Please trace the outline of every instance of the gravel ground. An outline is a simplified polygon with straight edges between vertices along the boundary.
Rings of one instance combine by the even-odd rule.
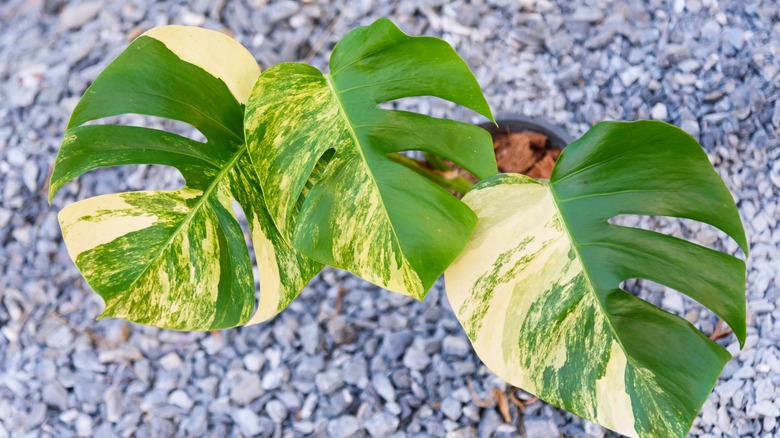
[[[147,328],[115,320],[94,321],[104,305],[89,291],[65,252],[55,214],[65,204],[100,193],[176,186],[181,177],[166,169],[138,166],[96,171],[65,187],[49,208],[45,199],[46,179],[71,109],[86,87],[130,39],[152,26],[179,23],[227,30],[251,50],[264,67],[282,61],[306,60],[323,69],[331,46],[350,29],[386,15],[411,34],[432,34],[450,41],[473,68],[494,110],[547,118],[578,136],[600,119],[662,119],[678,125],[698,138],[739,202],[752,247],[748,278],[749,329],[747,345],[740,353],[733,335],[720,340],[735,355],[693,427],[693,437],[780,435],[780,299],[779,284],[780,100],[780,20],[777,0],[591,0],[579,5],[543,0],[418,0],[393,3],[374,0],[314,2],[197,0],[186,5],[145,0],[70,3],[60,0],[4,0],[0,5],[0,393],[0,436],[293,436],[314,434],[320,436],[519,436],[516,407],[509,407],[514,421],[506,423],[495,407],[479,408],[470,399],[468,380],[482,397],[506,386],[482,366],[472,351],[438,283],[423,304],[386,292],[342,272],[326,268],[282,315],[263,325],[211,333],[183,333]],[[599,427],[537,401],[528,407],[523,421],[528,437],[612,435]],[[734,253],[738,247],[711,228],[687,221],[626,218],[626,223],[660,230]],[[709,334],[717,319],[696,303],[650,282],[641,282],[644,297],[689,319]],[[435,99],[411,99],[398,102],[399,107],[471,121],[473,114]],[[347,290],[340,310],[335,303],[340,286]]]

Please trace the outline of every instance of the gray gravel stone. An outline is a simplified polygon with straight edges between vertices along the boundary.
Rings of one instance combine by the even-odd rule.
[[[68,405],[68,395],[66,390],[57,382],[52,382],[47,384],[43,387],[42,394],[42,399],[48,406],[55,407],[64,411]]]
[[[668,117],[668,112],[667,108],[665,104],[660,102],[653,106],[651,113],[651,117],[656,120],[666,120]]]
[[[32,406],[25,419],[24,424],[24,428],[27,432],[32,431],[42,424],[46,417],[47,411],[46,404],[42,403],[37,403]]]
[[[555,423],[550,419],[537,419],[534,418],[530,419],[524,419],[524,427],[526,436],[542,438],[559,438],[560,433]]]
[[[459,357],[466,357],[472,350],[471,346],[466,338],[462,336],[446,336],[443,341],[442,346],[442,350],[444,354]]]
[[[392,385],[389,378],[386,374],[382,373],[377,373],[372,376],[371,383],[378,395],[380,395],[385,401],[390,402],[394,402],[396,399],[396,393],[395,389]]]
[[[82,437],[88,437],[92,436],[93,432],[93,419],[89,415],[83,414],[79,414],[75,422],[75,428],[77,436]]]
[[[264,430],[259,417],[251,410],[247,408],[243,408],[234,411],[231,415],[232,420],[234,421],[240,430],[240,432],[246,436],[254,436],[258,435]]]
[[[414,370],[418,371],[422,371],[427,368],[431,361],[429,356],[425,352],[420,349],[412,347],[413,348],[408,349],[403,359],[403,364],[408,367]]]
[[[230,392],[230,396],[231,400],[240,405],[244,405],[248,404],[259,397],[265,392],[264,389],[275,389],[279,387],[273,382],[266,384],[264,379],[262,383],[258,376],[254,374],[242,374],[234,384]]]
[[[316,386],[321,393],[330,394],[343,387],[344,383],[341,372],[334,370],[330,370],[316,375],[315,382]]]
[[[68,4],[63,9],[60,16],[60,25],[66,29],[73,29],[81,27],[96,16],[104,6],[102,2],[98,1],[91,2],[86,2],[78,4]]]
[[[0,352],[0,436],[267,436],[387,434],[391,436],[470,436],[519,436],[515,425],[505,424],[495,409],[475,407],[465,381],[486,392],[498,382],[474,355],[437,282],[423,304],[379,289],[330,267],[319,274],[281,316],[261,325],[211,333],[178,333],[110,320],[94,321],[105,305],[81,279],[62,242],[56,215],[66,204],[98,194],[179,187],[182,178],[175,170],[150,165],[96,170],[65,186],[49,208],[43,190],[69,115],[83,91],[134,36],[161,23],[194,24],[231,33],[251,50],[264,68],[281,61],[305,60],[326,71],[329,50],[349,29],[387,15],[409,33],[439,36],[449,40],[474,70],[495,113],[517,113],[549,120],[577,136],[600,120],[658,118],[682,127],[698,140],[738,201],[752,249],[748,267],[748,342],[741,353],[733,335],[719,341],[734,353],[690,436],[779,436],[775,387],[780,374],[777,246],[780,182],[780,132],[778,7],[775,0],[686,0],[634,2],[603,0],[571,3],[559,1],[345,1],[301,2],[269,0],[169,2],[51,1],[8,0],[0,3],[0,98],[0,239]],[[526,410],[527,435],[616,436],[537,401]],[[735,244],[697,224],[639,218],[631,224],[671,234],[736,254]],[[640,296],[684,316],[709,335],[717,319],[696,302],[641,284]],[[398,109],[470,121],[471,112],[439,101],[417,98],[395,102]],[[120,120],[190,135],[192,129],[132,115]],[[339,286],[347,290],[339,314],[332,306]],[[341,386],[324,376],[341,375]]]
[[[461,409],[462,409],[461,403],[453,398],[447,398],[442,401],[441,406],[442,411],[446,417],[453,421],[457,421],[461,417],[462,413]]]
[[[259,352],[252,352],[243,357],[243,362],[246,369],[251,372],[259,372],[263,366],[265,362],[265,357]]]
[[[278,389],[287,379],[289,375],[289,371],[285,369],[275,369],[268,372],[263,376],[262,381],[262,389],[269,391],[271,390]]]
[[[409,329],[396,332],[391,332],[385,335],[380,351],[386,359],[393,361],[396,360],[402,356],[406,350],[406,349],[411,343],[414,337],[413,333]]]
[[[386,437],[393,433],[397,430],[399,423],[399,419],[395,416],[389,413],[383,411],[371,416],[364,424],[364,426],[368,432],[372,437]]]
[[[318,324],[314,323],[310,323],[302,326],[299,330],[299,335],[304,352],[310,355],[315,354],[320,342],[321,330]]]
[[[327,427],[328,435],[335,438],[348,438],[356,436],[356,435],[360,429],[360,425],[359,421],[355,416],[345,415],[329,421]]]
[[[175,390],[169,395],[168,402],[173,405],[177,406],[185,410],[185,411],[189,411],[193,407],[194,403],[190,397],[185,391],[181,390]]]
[[[193,408],[190,414],[184,418],[181,425],[181,429],[189,436],[202,436],[208,432],[208,413],[205,406],[198,405]]]
[[[767,417],[780,417],[780,409],[771,401],[767,400],[763,400],[753,405],[754,406],[750,409],[750,413],[758,416]]]
[[[266,407],[266,411],[271,419],[276,423],[282,423],[288,415],[288,410],[286,406],[281,402],[277,400],[272,400],[267,403]]]
[[[360,388],[365,388],[368,382],[367,363],[363,357],[357,356],[345,363],[343,367],[343,378],[345,383],[356,386]]]
[[[327,325],[327,330],[333,339],[338,344],[342,344],[349,343],[355,340],[355,330],[348,324],[344,318],[340,316],[329,321]]]

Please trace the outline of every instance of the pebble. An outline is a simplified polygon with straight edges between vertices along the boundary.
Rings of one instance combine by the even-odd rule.
[[[472,352],[472,348],[468,340],[461,336],[446,336],[443,341],[442,346],[442,350],[444,354],[459,357],[465,357]]]
[[[623,70],[619,73],[620,79],[622,83],[626,88],[632,85],[639,79],[642,74],[643,68],[639,66],[632,66]]]
[[[603,15],[602,11],[597,8],[582,6],[584,5],[579,5],[574,12],[569,18],[574,21],[597,22],[603,19]]]
[[[259,417],[251,410],[247,408],[240,408],[231,413],[231,418],[238,427],[243,435],[248,436],[255,436],[260,434],[263,430],[263,428]]]
[[[745,365],[735,372],[732,377],[736,379],[752,379],[756,374],[755,369],[749,365]]]
[[[373,375],[371,382],[378,395],[380,395],[385,401],[390,402],[394,402],[396,399],[396,392],[389,378],[386,374],[382,373],[378,373]]]
[[[766,416],[768,417],[764,417],[763,425],[763,429],[766,431],[770,431],[775,429],[777,425],[778,419],[778,417],[772,416]]]
[[[780,417],[780,409],[772,401],[764,400],[757,403],[750,408],[750,413],[758,416],[767,417]]]
[[[399,423],[399,419],[395,416],[386,412],[379,412],[371,417],[364,423],[364,427],[372,437],[385,437],[393,433],[397,430]]]
[[[314,393],[310,393],[312,394],[307,395],[299,412],[299,417],[302,419],[306,419],[310,418],[320,398]]]
[[[103,3],[99,1],[94,1],[75,4],[67,4],[63,9],[60,15],[60,25],[65,29],[74,29],[79,28],[95,17],[103,7]]]
[[[257,352],[252,352],[243,357],[243,362],[246,369],[251,372],[259,372],[262,368],[265,362],[265,358],[261,353]]]
[[[327,325],[327,330],[333,339],[338,344],[342,344],[349,343],[355,340],[355,330],[348,324],[343,316],[340,316],[329,321]]]
[[[50,382],[43,387],[42,396],[43,401],[49,406],[57,408],[62,411],[66,410],[68,406],[68,393],[58,382]]]
[[[116,386],[110,386],[103,394],[103,401],[106,405],[106,420],[112,423],[116,423],[122,415],[122,391]]]
[[[174,370],[181,369],[183,365],[181,358],[174,352],[170,352],[162,357],[160,360],[160,364],[162,368],[168,371]]]
[[[276,423],[282,423],[288,415],[288,410],[286,406],[281,402],[275,399],[268,402],[266,406],[266,411],[271,419]]]
[[[422,371],[426,369],[431,361],[429,356],[423,351],[417,348],[409,348],[403,358],[403,364],[411,369],[418,371]]]
[[[524,428],[526,436],[538,438],[558,438],[560,434],[558,427],[551,419],[524,419]]]
[[[26,162],[26,158],[25,154],[21,148],[17,147],[13,147],[8,149],[6,156],[7,163],[15,167],[19,167],[23,166]]]
[[[686,132],[693,137],[697,139],[699,138],[701,132],[699,123],[695,120],[683,120],[680,126]]]
[[[368,382],[367,364],[365,359],[359,356],[357,356],[345,364],[343,368],[343,376],[345,383],[356,386],[359,388],[365,388]]]
[[[327,428],[328,436],[335,438],[348,438],[356,436],[360,429],[360,425],[359,421],[355,416],[349,415],[345,415],[336,418],[328,422]]]
[[[681,294],[674,291],[669,291],[667,290],[664,296],[662,303],[662,307],[667,310],[673,313],[680,314],[684,311],[684,306],[683,299]]]
[[[737,391],[744,385],[744,381],[736,379],[732,379],[722,383],[716,386],[716,390],[720,395],[724,399],[731,399]]]
[[[240,405],[246,405],[264,394],[265,390],[277,389],[279,385],[267,383],[265,379],[261,382],[260,378],[254,374],[248,374],[242,376],[234,385],[230,392],[230,397],[233,402]],[[266,377],[271,374],[270,372]]]
[[[776,1],[674,0],[665,9],[653,2],[593,1],[565,4],[561,1],[379,2],[369,0],[309,2],[252,0],[246,2],[200,1],[182,3],[8,0],[0,7],[4,25],[0,37],[0,93],[6,100],[0,111],[0,218],[1,320],[0,436],[172,436],[518,436],[517,427],[504,423],[496,409],[474,407],[466,385],[467,378],[483,389],[498,381],[479,361],[449,307],[440,281],[423,303],[378,289],[344,272],[328,268],[314,280],[280,317],[256,326],[205,333],[184,333],[152,329],[111,319],[96,321],[105,304],[81,279],[64,246],[56,214],[67,204],[101,193],[174,188],[182,181],[177,171],[157,166],[103,168],[65,186],[50,208],[42,192],[71,110],[84,90],[132,38],[157,25],[177,23],[225,30],[250,48],[265,69],[280,61],[300,61],[309,56],[313,65],[326,70],[328,52],[349,29],[388,15],[407,33],[444,36],[474,70],[494,113],[519,113],[552,121],[577,137],[600,120],[660,119],[678,126],[699,140],[737,200],[752,245],[748,271],[749,343],[742,352],[733,336],[722,341],[734,354],[690,436],[779,436],[776,413],[775,377],[780,371],[780,313],[776,291],[780,170],[780,108],[776,60],[780,42]],[[529,407],[525,417],[527,436],[612,436],[598,427],[539,402]],[[696,224],[675,228],[640,217],[634,223],[735,253],[734,244]],[[659,304],[709,330],[716,320],[704,307],[675,293],[656,295]],[[438,101],[403,98],[397,108],[461,120],[471,120],[468,110]],[[338,285],[348,290],[340,314],[333,313],[332,298]],[[145,125],[145,119],[130,116],[119,121]]]
[[[302,326],[299,330],[300,339],[304,352],[309,355],[314,355],[316,352],[319,345],[321,334],[321,330],[318,324],[314,323],[310,323]]]
[[[288,377],[289,373],[286,369],[275,369],[268,372],[263,376],[262,383],[262,389],[268,391],[278,389]]]
[[[82,437],[88,437],[92,436],[93,430],[93,421],[91,417],[85,414],[80,414],[76,419],[75,423],[75,427],[77,436]]]
[[[441,410],[444,415],[448,418],[453,421],[457,421],[461,417],[462,413],[461,407],[461,403],[453,398],[448,397],[442,401],[441,406]]]
[[[414,337],[411,331],[407,330],[402,330],[397,332],[391,332],[385,335],[380,351],[387,360],[394,361],[401,357],[411,343]]]
[[[264,14],[267,21],[272,24],[282,20],[284,20],[294,15],[298,10],[299,6],[293,1],[279,1],[281,2],[276,2],[269,5],[263,9]]]
[[[181,408],[188,412],[193,407],[194,403],[190,397],[185,391],[176,389],[170,394],[168,399],[168,403]]]
[[[316,386],[321,393],[328,394],[332,393],[344,386],[344,381],[340,372],[336,370],[331,370],[316,375],[315,382]]]
[[[651,113],[651,117],[656,120],[664,120],[668,119],[668,110],[665,104],[660,102],[653,106]]]
[[[33,405],[26,417],[25,422],[25,430],[29,432],[33,430],[42,424],[46,417],[47,411],[46,404],[42,403],[38,403]]]

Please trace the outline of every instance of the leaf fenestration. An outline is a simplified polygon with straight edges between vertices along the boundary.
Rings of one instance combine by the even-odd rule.
[[[448,298],[483,362],[501,378],[575,414],[632,437],[684,437],[731,355],[686,321],[620,289],[620,282],[634,278],[648,279],[680,291],[711,309],[731,326],[742,344],[746,335],[745,261],[662,233],[609,224],[608,219],[623,214],[658,215],[686,218],[710,224],[731,235],[747,255],[747,242],[734,200],[695,140],[676,127],[659,122],[603,122],[564,149],[548,183],[519,175],[500,175],[482,181],[463,199],[480,217],[473,238],[445,274]]]
[[[67,206],[58,214],[68,252],[91,287],[107,301],[102,317],[119,317],[143,324],[183,330],[210,330],[265,320],[284,308],[322,266],[302,256],[279,235],[266,209],[259,182],[243,141],[243,108],[251,87],[261,71],[251,54],[236,41],[218,32],[183,26],[167,26],[152,29],[132,42],[96,79],[75,108],[52,172],[49,199],[68,181],[99,167],[133,164],[161,164],[178,168],[187,182],[181,190],[132,192],[93,197]],[[168,132],[141,127],[113,125],[86,125],[89,121],[129,113],[162,117],[188,123],[204,134],[206,144]],[[234,200],[242,207],[250,226],[260,272],[261,296],[254,317],[255,289],[251,263],[242,231],[232,209]]]
[[[414,113],[380,109],[378,104],[409,96],[436,96],[462,105],[493,119],[477,82],[464,62],[446,42],[432,37],[412,37],[405,34],[388,20],[382,19],[369,26],[356,29],[339,41],[330,59],[330,73],[325,75],[315,68],[301,63],[283,63],[266,70],[259,78],[248,101],[245,117],[246,141],[268,203],[268,209],[278,228],[303,254],[326,264],[347,270],[382,287],[420,299],[464,246],[477,220],[469,208],[429,180],[388,158],[389,154],[417,149],[446,157],[482,178],[497,173],[490,135],[476,126]],[[315,167],[321,170],[312,178]]]

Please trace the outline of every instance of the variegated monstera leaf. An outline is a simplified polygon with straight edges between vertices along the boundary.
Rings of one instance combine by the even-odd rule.
[[[622,214],[655,215],[688,218],[713,225],[728,234],[747,252],[746,237],[733,199],[696,141],[679,129],[660,122],[601,123],[563,151],[549,181],[538,181],[519,175],[501,175],[482,181],[463,199],[480,217],[475,233],[462,254],[445,273],[447,295],[482,361],[501,378],[573,413],[632,437],[684,437],[731,355],[686,321],[620,289],[621,281],[634,278],[647,279],[676,289],[710,308],[729,324],[742,344],[746,333],[745,261],[662,233],[610,224],[609,219]]]
[[[420,299],[465,245],[477,221],[471,210],[434,183],[391,158],[400,151],[420,150],[446,157],[482,178],[497,173],[490,135],[473,125],[408,112],[380,109],[378,104],[410,96],[436,96],[469,108],[491,119],[491,113],[477,82],[464,62],[446,42],[432,37],[410,37],[384,18],[369,26],[356,29],[342,39],[332,53],[328,75],[302,63],[284,63],[268,69],[259,78],[248,101],[245,117],[247,143],[275,224],[297,249],[313,259],[354,273],[382,287]]]
[[[186,180],[186,187],[173,191],[142,191],[98,196],[69,205],[60,212],[59,219],[69,253],[91,287],[104,298],[107,307],[101,317],[119,317],[144,324],[175,329],[204,330],[223,328],[268,319],[287,305],[322,266],[300,255],[282,239],[268,214],[258,180],[243,142],[243,109],[251,88],[261,71],[251,54],[234,40],[218,32],[193,27],[167,26],[153,29],[138,38],[96,78],[74,110],[51,177],[50,200],[63,184],[97,167],[133,164],[159,164],[177,167]],[[141,127],[86,122],[127,113],[143,114],[186,122],[199,130],[208,139],[205,144],[173,133]],[[248,218],[259,267],[261,291],[257,312],[252,316],[256,298],[252,267],[243,233],[232,209],[236,200]]]

